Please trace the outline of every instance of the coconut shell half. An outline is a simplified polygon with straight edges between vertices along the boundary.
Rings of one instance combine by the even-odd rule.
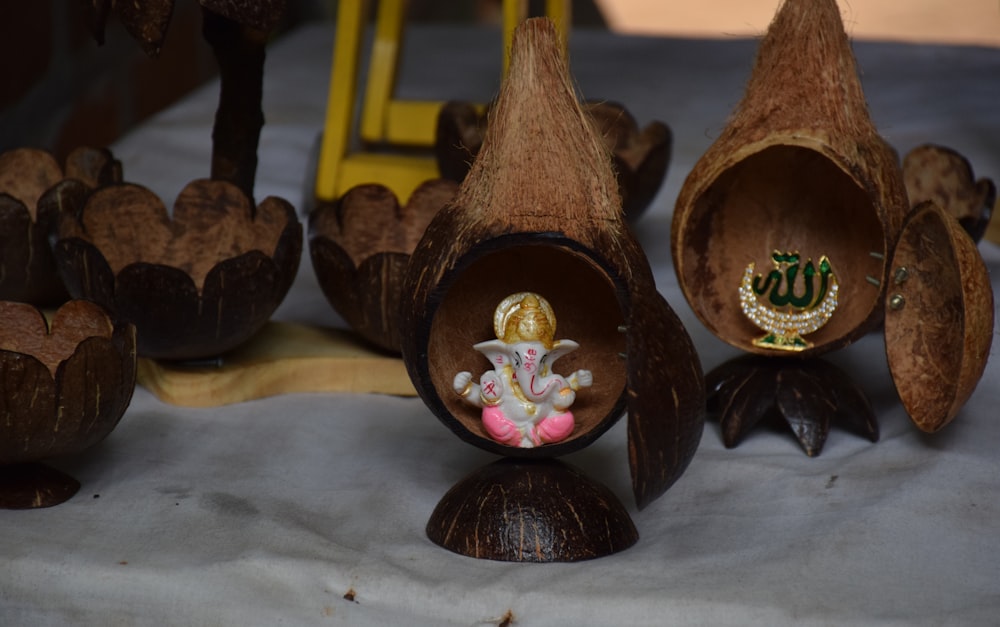
[[[952,421],[974,390],[983,374],[990,351],[994,325],[994,299],[987,269],[973,241],[955,218],[929,200],[917,206],[908,217],[892,259],[893,277],[888,288],[885,312],[885,343],[890,370],[898,393],[906,410],[915,424],[924,432],[935,432]]]

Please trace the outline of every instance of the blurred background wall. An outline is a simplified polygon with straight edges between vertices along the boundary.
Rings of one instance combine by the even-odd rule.
[[[26,145],[48,149],[60,158],[77,145],[107,146],[141,121],[216,75],[215,62],[201,35],[201,11],[197,0],[177,0],[165,44],[158,58],[150,59],[112,16],[107,26],[105,44],[98,46],[86,23],[86,0],[0,1],[0,150]],[[659,36],[725,37],[759,36],[766,28],[780,0],[573,0],[574,28],[604,28],[623,33]],[[1000,46],[1000,0],[839,0],[849,32],[857,38],[906,40]],[[499,23],[499,0],[410,0],[409,10],[412,21]],[[285,22],[274,35],[278,38],[305,21],[333,20],[338,0],[289,0]],[[541,2],[531,0],[533,13],[540,13]]]

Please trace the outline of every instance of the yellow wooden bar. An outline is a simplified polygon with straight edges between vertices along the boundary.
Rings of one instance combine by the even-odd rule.
[[[384,138],[388,143],[415,146],[432,146],[435,141],[437,117],[444,103],[440,101],[409,101],[393,100],[388,103],[385,118],[385,125]]]
[[[374,38],[370,58],[367,84],[362,106],[359,134],[365,142],[380,142],[386,139],[386,120],[389,104],[393,97],[399,54],[402,43],[407,0],[379,0],[376,16]]]
[[[346,156],[351,136],[354,113],[354,101],[357,91],[357,80],[360,48],[364,23],[364,1],[339,1],[338,6],[330,85],[328,92],[328,102],[318,162],[315,193],[320,200],[333,200],[337,194],[337,173],[343,160]]]

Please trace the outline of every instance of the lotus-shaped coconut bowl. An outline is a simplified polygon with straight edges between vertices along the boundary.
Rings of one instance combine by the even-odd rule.
[[[103,440],[118,423],[130,402],[135,384],[136,371],[135,328],[129,323],[113,322],[105,310],[94,303],[76,300],[68,302],[55,312],[50,328],[42,313],[31,304],[0,300],[0,473],[0,508],[23,509],[56,505],[70,498],[81,487],[77,481],[64,473],[38,463],[42,460],[78,453]]]
[[[410,256],[434,215],[455,196],[459,184],[446,179],[432,179],[419,186],[411,195],[406,205],[401,207],[394,193],[382,184],[363,184],[351,189],[335,203],[321,204],[310,214],[310,254],[314,270],[326,298],[352,329],[374,345],[388,352],[399,353],[401,340],[398,320],[403,281]]]
[[[40,306],[55,306],[67,300],[68,295],[58,274],[49,244],[49,235],[57,220],[59,205],[43,201],[47,191],[62,181],[73,180],[83,196],[96,188],[121,180],[120,164],[104,149],[79,148],[70,153],[64,168],[60,167],[55,158],[46,151],[29,148],[19,148],[0,153],[0,268],[0,299],[28,302]]]
[[[139,356],[167,360],[193,360],[214,357],[243,343],[263,326],[286,295],[298,269],[302,243],[302,227],[290,203],[270,196],[256,206],[234,184],[216,180],[195,180],[179,193],[171,217],[160,199],[148,189],[131,183],[107,187],[91,195],[77,215],[62,213],[54,250],[59,270],[71,295],[98,302],[137,327]]]

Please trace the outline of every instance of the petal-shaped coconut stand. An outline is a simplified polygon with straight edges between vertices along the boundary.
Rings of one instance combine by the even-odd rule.
[[[23,509],[54,506],[73,496],[80,487],[79,482],[69,475],[41,464],[42,460],[81,452],[102,440],[115,428],[131,400],[136,378],[135,327],[126,323],[113,323],[101,306],[85,301],[69,301],[55,313],[50,328],[41,312],[30,304],[0,301],[0,399],[0,504],[0,508]]]
[[[740,310],[737,290],[748,262],[763,268],[774,250],[799,252],[804,257],[829,256],[840,285],[840,305],[827,325],[809,336],[813,346],[798,355],[817,354],[850,344],[880,321],[889,256],[908,208],[897,157],[889,145],[880,137],[870,119],[852,53],[835,0],[785,0],[763,40],[744,96],[721,135],[696,164],[678,194],[672,228],[672,252],[679,283],[694,312],[715,335],[742,350],[771,355],[774,351],[751,344],[761,333]]]
[[[482,149],[453,202],[438,213],[412,255],[403,292],[413,296],[402,308],[402,354],[417,392],[436,416],[463,440],[504,456],[550,457],[582,449],[629,411],[629,453],[635,496],[641,508],[660,495],[683,473],[700,441],[704,414],[704,384],[699,361],[683,325],[657,292],[647,260],[625,224],[608,151],[577,103],[556,31],[549,20],[538,18],[525,21],[515,33],[510,70],[493,111]],[[578,341],[581,348],[559,360],[559,371],[592,370],[594,384],[580,393],[572,409],[578,425],[565,441],[529,449],[505,446],[487,437],[478,408],[467,405],[451,386],[458,371],[481,372],[488,363],[471,346],[493,337],[493,310],[508,294],[532,290],[548,299],[559,318],[558,335]]]

